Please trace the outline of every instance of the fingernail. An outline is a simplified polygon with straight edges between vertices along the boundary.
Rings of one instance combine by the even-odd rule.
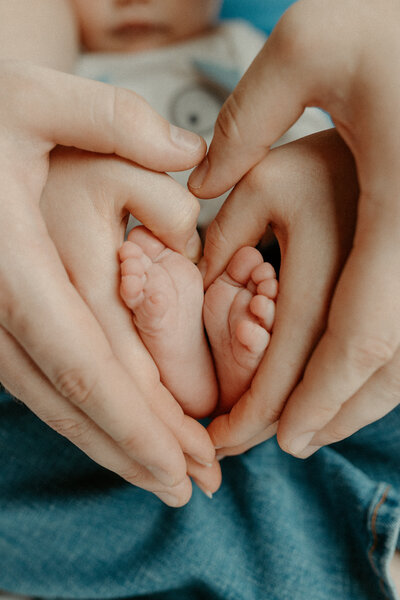
[[[210,499],[214,498],[212,492],[207,489],[202,487],[197,480],[196,483],[200,490]]]
[[[175,496],[165,492],[159,492],[157,495],[162,501],[170,506],[175,507],[179,507],[180,503],[179,499]]]
[[[202,138],[194,133],[170,124],[170,136],[173,143],[181,149],[191,152],[197,151],[202,143]]]
[[[199,235],[196,229],[191,237],[187,243],[185,251],[187,258],[194,262],[198,261],[201,255],[202,251],[202,247]]]
[[[316,432],[308,432],[299,436],[291,441],[288,445],[288,449],[291,454],[298,456],[307,447],[314,436]]]
[[[196,167],[189,177],[188,184],[192,189],[196,189],[201,187],[204,181],[209,169],[209,162],[207,157],[205,157],[198,167]]]
[[[208,269],[208,265],[207,260],[203,257],[198,264],[198,268],[204,280],[205,277]]]
[[[210,468],[214,465],[213,464],[212,462],[206,462],[200,458],[193,455],[192,456],[192,457],[195,461],[203,466]]]
[[[145,467],[153,474],[155,478],[165,485],[171,487],[176,483],[174,478],[171,474],[164,470],[157,467],[149,466]]]

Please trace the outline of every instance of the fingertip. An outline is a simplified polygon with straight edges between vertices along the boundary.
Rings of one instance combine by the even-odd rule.
[[[179,490],[175,488],[178,486],[173,486],[169,489],[161,492],[156,492],[156,494],[162,502],[169,506],[173,508],[179,508],[184,506],[190,501],[193,491],[192,484],[189,477],[186,475],[185,479],[179,485]]]
[[[213,419],[213,421],[208,425],[207,430],[215,449],[217,450],[222,447],[229,446],[231,445],[229,441],[229,414],[222,414]]]
[[[283,451],[292,455],[299,458],[305,458],[309,456],[312,452],[309,454],[306,453],[314,436],[316,432],[308,432],[297,435],[293,438],[287,439],[278,431],[277,439],[280,446]]]
[[[182,485],[185,481],[187,477],[186,464],[185,458],[182,452],[179,452],[179,459],[173,463],[173,465],[166,467],[161,467],[157,465],[146,465],[146,467],[150,473],[164,485],[170,487],[176,487]]]
[[[208,477],[206,481],[200,480],[200,476],[192,476],[193,480],[202,492],[211,500],[220,487],[222,482],[222,475],[219,463],[217,461],[217,467],[212,474],[212,477]]]
[[[188,180],[188,186],[190,190],[197,193],[201,188],[206,180],[209,169],[209,161],[207,155],[203,160],[192,172]]]
[[[205,141],[202,137],[195,133],[170,124],[170,138],[174,145],[186,153],[194,154],[198,155],[201,150],[203,155],[206,151],[207,146]]]
[[[185,250],[185,256],[194,263],[198,263],[201,257],[202,253],[202,245],[200,237],[196,229],[187,243]]]
[[[214,460],[212,467],[208,468],[203,467],[193,462],[190,457],[187,457],[188,463],[188,474],[197,485],[210,497],[208,493],[213,494],[218,490],[222,482],[222,476],[220,464],[217,460]]]
[[[198,263],[198,268],[202,276],[202,277],[204,281],[207,275],[208,265],[208,263],[204,256],[203,256]]]

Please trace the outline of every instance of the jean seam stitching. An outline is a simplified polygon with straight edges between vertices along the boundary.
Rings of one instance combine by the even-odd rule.
[[[391,486],[387,486],[383,492],[379,500],[376,504],[371,516],[370,523],[370,528],[372,535],[372,543],[369,549],[368,554],[369,561],[374,571],[379,578],[380,587],[386,599],[389,600],[387,593],[386,585],[375,563],[374,552],[376,551],[378,543],[378,534],[376,528],[376,524],[378,516],[379,511],[386,501],[390,490]]]

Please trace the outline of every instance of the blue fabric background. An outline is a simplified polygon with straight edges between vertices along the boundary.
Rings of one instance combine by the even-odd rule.
[[[244,18],[250,21],[256,26],[268,33],[270,33],[275,24],[282,14],[290,5],[294,3],[294,0],[225,0],[223,4],[221,18]]]
[[[223,460],[223,485],[211,502],[197,488],[189,505],[179,510],[167,508],[154,497],[128,484],[97,465],[66,440],[52,431],[22,405],[0,391],[0,589],[54,599],[89,599],[135,598],[139,600],[324,600],[394,600],[396,596],[387,579],[387,565],[398,537],[400,524],[400,471],[398,467],[400,452],[400,408],[341,443],[323,449],[305,462],[282,453],[273,439],[240,456]],[[269,33],[291,0],[225,0],[222,18],[246,17],[256,26]]]

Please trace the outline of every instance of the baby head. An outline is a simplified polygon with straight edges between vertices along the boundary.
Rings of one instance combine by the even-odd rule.
[[[78,19],[83,44],[88,51],[121,52],[140,51],[169,44],[198,35],[204,32],[214,24],[220,8],[221,0],[72,0]]]

